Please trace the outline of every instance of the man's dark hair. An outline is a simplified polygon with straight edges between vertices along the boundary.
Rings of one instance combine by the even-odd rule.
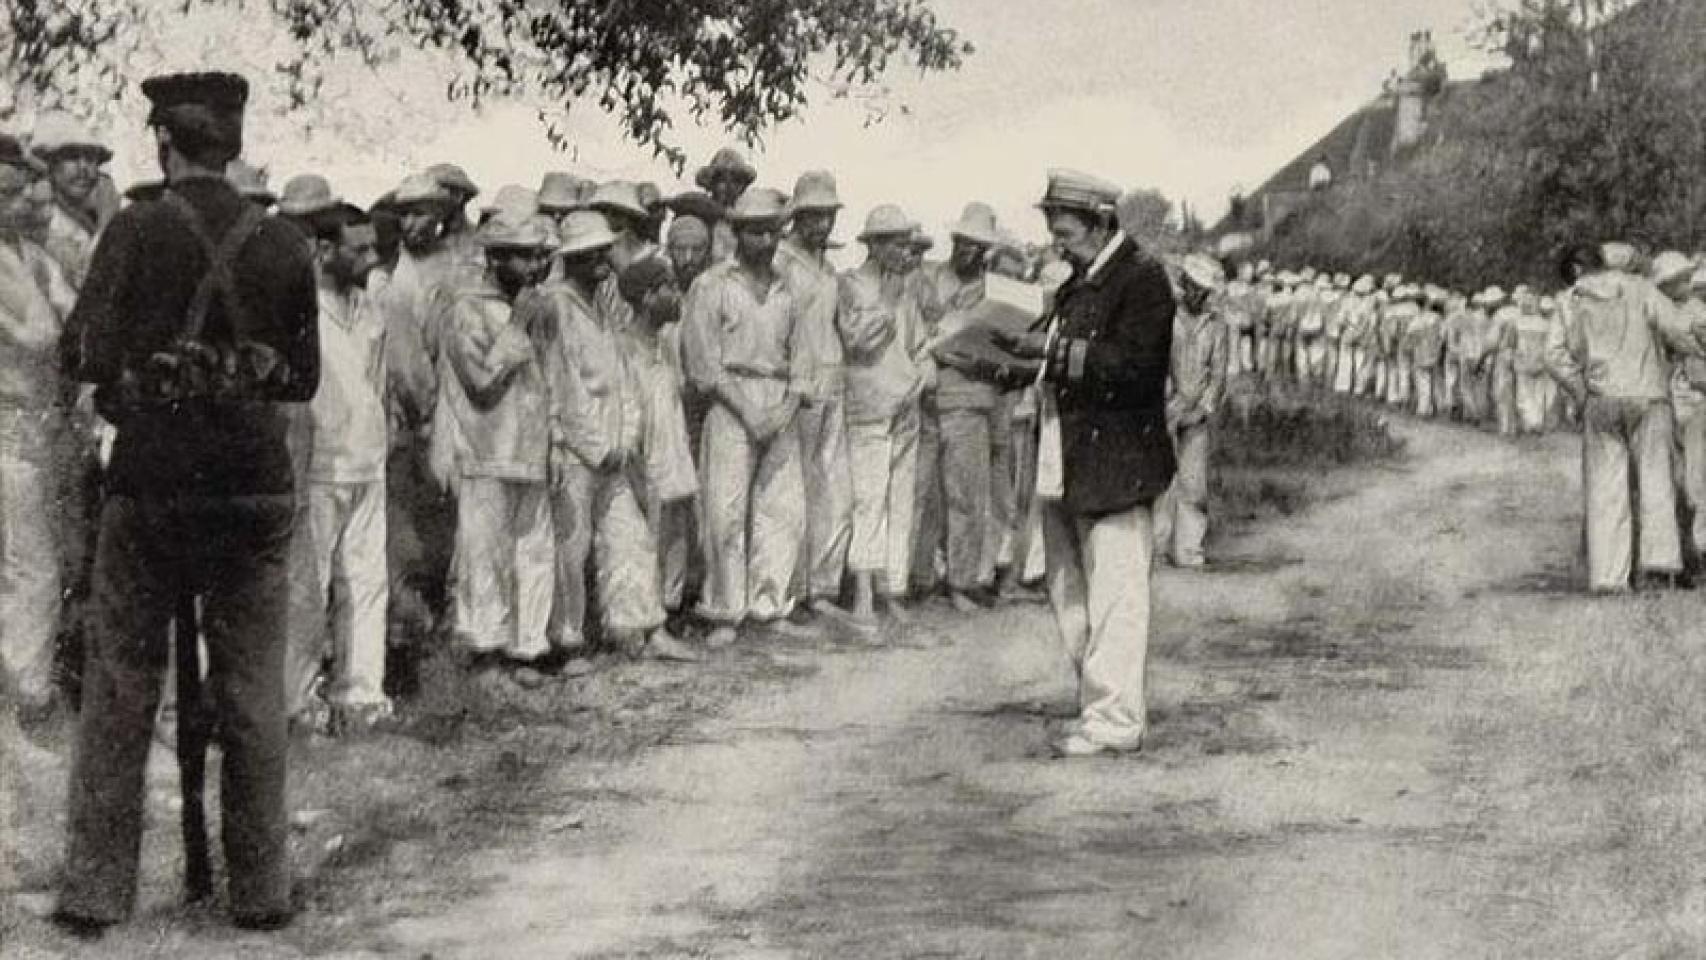
[[[241,141],[240,134],[235,138],[216,124],[169,120],[159,125],[170,133],[172,146],[192,163],[198,166],[211,169],[222,169],[241,154]]]
[[[1573,284],[1579,276],[1600,270],[1604,267],[1603,254],[1598,246],[1590,243],[1574,243],[1565,248],[1559,258],[1557,268],[1561,281],[1566,284]]]
[[[348,227],[365,225],[373,222],[372,218],[366,211],[349,204],[342,204],[314,213],[305,218],[309,236],[318,241],[324,241],[336,244],[342,241],[342,231]]]

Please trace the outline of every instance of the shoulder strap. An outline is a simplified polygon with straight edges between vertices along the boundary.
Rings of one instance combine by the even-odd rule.
[[[168,191],[162,197],[167,207],[173,210],[201,245],[208,260],[208,266],[193,295],[181,334],[182,339],[197,339],[202,336],[213,295],[218,294],[234,331],[246,327],[241,321],[243,308],[232,270],[235,261],[250,237],[256,232],[266,216],[256,205],[245,202],[233,224],[216,243],[199,214],[181,195]]]

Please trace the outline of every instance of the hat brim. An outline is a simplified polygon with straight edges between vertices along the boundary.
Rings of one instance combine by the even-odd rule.
[[[301,217],[308,217],[336,209],[343,205],[345,201],[337,196],[308,205],[301,205],[284,202],[280,202],[278,212],[283,215]],[[258,196],[259,194],[239,190],[246,196]],[[276,195],[266,191],[266,195],[273,196],[277,200]]]
[[[653,213],[641,207],[635,207],[604,201],[585,204],[584,208],[593,210],[602,213],[612,212],[643,220],[651,217]]]
[[[438,195],[414,196],[401,196],[393,197],[388,205],[391,209],[400,211],[423,207],[434,207],[443,208],[451,206],[453,202],[452,198],[447,195]]]
[[[796,213],[812,211],[838,211],[844,208],[844,204],[838,201],[830,200],[806,200],[793,202],[790,206],[791,213]]]
[[[856,238],[857,242],[868,243],[876,240],[899,239],[905,239],[911,237],[917,229],[917,224],[908,224],[898,226],[892,229],[872,230],[862,231]]]
[[[583,254],[610,249],[615,243],[615,236],[610,236],[609,238],[592,241],[581,241],[571,245],[561,245],[557,247],[555,252],[557,256],[577,256]]]
[[[999,247],[1004,245],[1004,241],[993,235],[979,232],[975,229],[956,225],[949,229],[950,239],[960,239],[990,247]]]
[[[33,147],[31,151],[44,160],[50,161],[58,155],[68,153],[84,153],[93,154],[101,165],[113,160],[114,152],[102,144],[83,142],[66,142]]]
[[[770,224],[779,226],[785,223],[791,215],[790,211],[785,210],[771,214],[738,216],[731,214],[724,218],[733,228],[737,229],[743,226],[755,224]]]

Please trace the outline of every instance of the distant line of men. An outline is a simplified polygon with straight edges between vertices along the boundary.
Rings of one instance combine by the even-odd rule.
[[[1247,402],[1253,384],[1372,399],[1423,418],[1445,417],[1494,429],[1502,435],[1538,434],[1562,427],[1581,430],[1584,440],[1584,512],[1589,588],[1595,592],[1620,593],[1638,584],[1675,585],[1685,572],[1685,556],[1706,557],[1706,290],[1706,259],[1670,250],[1646,258],[1631,244],[1574,245],[1560,256],[1560,292],[1543,296],[1520,284],[1509,294],[1495,285],[1471,296],[1392,275],[1353,277],[1307,269],[1274,271],[1267,262],[1243,265],[1219,304],[1234,343],[1226,363],[1235,402]]]

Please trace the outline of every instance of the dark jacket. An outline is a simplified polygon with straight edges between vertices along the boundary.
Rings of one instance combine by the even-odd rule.
[[[1060,319],[1060,339],[1049,360],[1048,380],[1056,386],[1062,433],[1065,505],[1073,513],[1091,516],[1121,511],[1151,503],[1165,491],[1177,467],[1165,417],[1165,384],[1169,368],[1175,306],[1170,282],[1161,264],[1124,237],[1110,259],[1093,276],[1074,275],[1056,293],[1056,313]]]
[[[318,384],[319,359],[316,290],[311,257],[299,231],[268,216],[244,243],[232,269],[243,318],[228,317],[219,297],[214,297],[205,324],[210,340],[258,342],[274,350],[291,371],[290,383],[253,403],[150,410],[121,418],[109,474],[112,492],[135,496],[234,496],[289,493],[293,486],[284,412],[277,404],[310,401]],[[154,352],[168,350],[184,326],[192,297],[209,264],[202,246],[164,199],[132,204],[116,216],[99,241],[68,329],[79,339],[78,379],[112,391],[124,371],[145,367]],[[223,178],[201,178],[174,183],[171,188],[192,206],[213,238],[221,238],[247,203]]]

